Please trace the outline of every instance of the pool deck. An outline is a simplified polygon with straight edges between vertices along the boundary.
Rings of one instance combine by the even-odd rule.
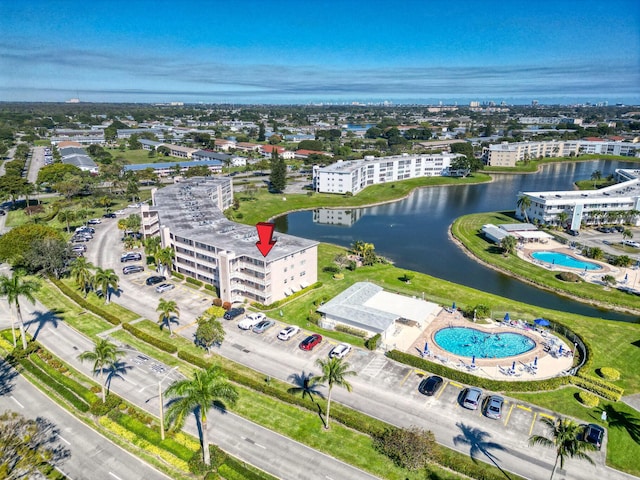
[[[515,326],[508,326],[501,322],[494,322],[478,324],[462,317],[461,313],[447,309],[443,309],[406,351],[417,356],[421,356],[426,342],[428,342],[429,353],[426,359],[482,377],[495,380],[510,381],[517,381],[536,380],[555,377],[561,375],[573,366],[573,356],[557,355],[560,344],[565,353],[572,351],[573,346],[569,347],[566,343],[542,329],[538,330],[524,328],[517,322],[513,322]],[[511,332],[520,334],[528,337],[537,344],[533,349],[520,355],[500,359],[490,358],[475,358],[475,368],[471,366],[472,358],[453,354],[440,348],[434,340],[434,336],[437,331],[448,327],[461,327],[474,328],[481,331],[493,334]],[[516,368],[514,372],[508,373],[515,360]],[[537,368],[532,368],[535,357],[538,357]],[[547,351],[544,346],[550,347]]]

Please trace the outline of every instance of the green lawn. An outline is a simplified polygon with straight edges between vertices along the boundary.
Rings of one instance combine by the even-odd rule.
[[[111,314],[120,319],[122,323],[130,322],[140,317],[139,315],[113,302],[113,296],[111,301],[106,305],[103,298],[98,297],[95,293],[91,292],[86,297],[87,302],[103,311]],[[61,281],[67,285],[72,289],[77,289],[75,282],[69,278],[63,278]]]
[[[633,157],[610,155],[602,155],[589,154],[585,155],[581,155],[578,157],[556,157],[532,160],[525,164],[524,162],[518,162],[516,166],[508,168],[502,167],[496,167],[484,166],[482,170],[485,173],[495,173],[499,172],[518,173],[529,173],[538,171],[541,166],[548,163],[575,162],[598,160],[607,160],[616,161],[635,162],[639,161],[637,158]]]
[[[512,275],[533,283],[537,286],[580,299],[586,302],[596,302],[604,308],[620,308],[638,312],[640,308],[640,303],[637,297],[615,289],[604,290],[603,286],[586,282],[574,283],[564,282],[556,278],[557,272],[546,269],[521,259],[514,255],[504,256],[500,247],[485,239],[480,232],[482,226],[489,223],[497,225],[518,222],[507,212],[490,212],[462,216],[456,219],[452,226],[452,233],[461,243],[477,257],[484,262],[496,266]]]
[[[623,470],[636,476],[640,475],[640,433],[640,414],[632,408],[621,402],[614,403],[601,399],[600,406],[593,409],[585,408],[576,400],[576,396],[579,391],[576,387],[566,387],[557,391],[528,394],[515,394],[511,396],[523,401],[536,404],[548,409],[579,419],[587,423],[595,423],[606,427],[608,432],[607,463],[612,467]],[[601,416],[602,408],[608,412],[608,422],[602,422]]]
[[[159,156],[149,157],[149,151],[141,149],[139,150],[131,150],[127,149],[123,152],[116,148],[105,148],[105,150],[111,154],[115,158],[123,158],[127,164],[143,164],[159,162],[179,161],[180,159],[173,157],[169,157]]]

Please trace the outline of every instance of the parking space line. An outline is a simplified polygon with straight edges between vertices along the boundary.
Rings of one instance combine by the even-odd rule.
[[[445,382],[440,390],[437,394],[435,398],[437,399],[435,400],[439,399],[439,398],[445,389],[447,385],[450,382],[446,381]]]
[[[400,386],[404,385],[404,384],[409,377],[415,371],[410,370],[405,376],[400,383]]]
[[[197,320],[183,326],[176,328],[172,329],[174,333],[179,332],[195,324],[197,324]]]
[[[521,405],[517,405],[517,408],[519,408],[526,411],[530,412],[533,410],[529,407],[528,407]]]
[[[505,418],[504,424],[505,426],[507,425],[514,407],[514,403],[513,405],[512,403],[506,417]]]
[[[534,416],[532,421],[531,424],[529,432],[529,436],[531,436],[533,429],[535,425],[535,423],[537,416],[537,412],[534,412]]]
[[[449,384],[455,387],[459,388],[463,388],[463,385],[456,382],[451,381],[450,383],[449,381]]]
[[[543,413],[538,414],[542,417],[544,417],[548,418],[552,420],[555,420],[555,417],[554,416]]]

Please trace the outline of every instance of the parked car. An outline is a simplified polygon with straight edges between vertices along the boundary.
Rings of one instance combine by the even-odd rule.
[[[144,271],[144,267],[140,265],[131,265],[123,268],[123,274],[126,275],[134,273],[138,273]]]
[[[238,323],[238,327],[244,330],[248,330],[252,328],[262,321],[266,319],[266,315],[263,313],[251,313]]]
[[[231,320],[235,318],[240,315],[244,314],[245,310],[243,307],[235,307],[228,310],[228,311],[224,313],[223,318],[226,320]]]
[[[115,218],[118,216],[114,213],[107,213],[103,215],[103,218]]]
[[[298,326],[287,326],[287,327],[280,331],[277,337],[277,338],[281,340],[286,341],[290,339],[298,333],[300,329]]]
[[[463,394],[462,401],[462,406],[475,411],[478,407],[482,393],[480,389],[474,387],[470,387],[465,390]]]
[[[152,276],[146,279],[146,285],[151,286],[151,285],[155,285],[159,283],[165,282],[166,278],[167,277],[161,276]]]
[[[351,349],[350,345],[345,343],[341,343],[335,347],[330,351],[329,356],[331,358],[338,358],[342,359],[343,358],[350,353]]]
[[[74,243],[82,243],[87,242],[91,239],[84,236],[80,235],[78,236],[73,236],[70,240]]]
[[[0,210],[0,216],[2,216],[6,215],[6,212],[4,210]]]
[[[163,293],[167,291],[169,291],[175,288],[175,286],[174,284],[164,283],[162,284],[161,284],[156,287],[156,291],[159,293]]]
[[[259,334],[263,333],[267,330],[275,325],[275,322],[272,320],[267,319],[263,320],[253,327],[252,331]]]
[[[310,351],[316,346],[322,342],[322,336],[318,334],[312,334],[304,339],[299,345],[299,348],[303,350]]]
[[[75,229],[75,233],[86,233],[93,234],[95,233],[95,229],[92,227],[84,226],[82,226]]]
[[[601,426],[594,424],[585,425],[582,438],[584,442],[589,443],[595,446],[599,451],[601,448],[604,437],[605,431]]]
[[[501,396],[493,395],[488,398],[486,403],[485,412],[485,416],[489,418],[496,419],[501,419],[504,400]]]
[[[93,218],[95,219],[90,219],[87,223],[90,225],[94,225],[101,224],[101,220],[98,218]]]
[[[142,257],[141,253],[137,252],[128,252],[130,253],[126,253],[121,256],[121,262],[138,261],[142,259]]]
[[[418,387],[419,392],[425,395],[430,396],[434,395],[441,388],[443,384],[443,378],[438,376],[433,375],[427,378],[423,379],[420,383]]]
[[[619,233],[620,233],[624,232],[625,228],[625,227],[621,225],[616,225],[618,226],[612,227]]]
[[[76,245],[72,247],[72,251],[75,252],[82,252],[82,253],[86,252],[87,248],[85,245]]]
[[[627,246],[630,246],[636,248],[640,248],[640,243],[639,243],[635,241],[628,240],[624,240],[622,243]]]
[[[575,230],[568,230],[567,233],[572,236],[578,236],[580,235],[579,231]]]

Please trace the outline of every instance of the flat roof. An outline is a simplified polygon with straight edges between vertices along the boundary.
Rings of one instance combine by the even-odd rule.
[[[148,168],[156,169],[173,168],[177,165],[181,167],[188,167],[201,165],[210,166],[222,165],[221,160],[202,160],[198,161],[190,160],[178,160],[171,162],[163,162],[147,164],[139,164],[123,165],[123,171],[135,171],[144,170]]]

